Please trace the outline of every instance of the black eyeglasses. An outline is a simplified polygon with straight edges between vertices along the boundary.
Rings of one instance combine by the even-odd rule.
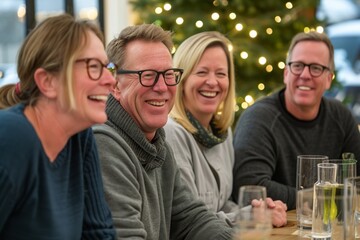
[[[290,71],[295,75],[301,75],[301,74],[306,66],[310,67],[309,68],[310,74],[312,77],[318,77],[323,74],[324,71],[329,69],[328,67],[318,64],[307,64],[300,62],[289,62],[288,64],[290,68]]]
[[[117,69],[115,64],[111,62],[105,65],[99,59],[93,58],[82,58],[84,59],[79,59],[74,62],[84,62],[86,63],[87,71],[89,78],[93,80],[97,80],[101,77],[103,72],[103,68],[106,68],[112,75],[114,78],[116,75],[116,71]]]
[[[152,87],[157,83],[160,73],[164,78],[165,84],[168,86],[173,86],[177,85],[180,81],[183,71],[183,69],[176,68],[172,68],[161,72],[159,71],[149,69],[136,71],[137,70],[119,70],[118,69],[117,74],[138,74],[139,78],[140,84],[145,87]]]

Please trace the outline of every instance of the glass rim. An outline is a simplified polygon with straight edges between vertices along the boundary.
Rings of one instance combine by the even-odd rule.
[[[300,158],[307,159],[311,159],[309,158],[314,159],[324,159],[322,158],[326,159],[329,159],[329,157],[325,155],[315,155],[317,154],[313,155],[308,155],[304,154],[306,155],[299,155],[297,156],[298,160]]]
[[[345,165],[350,164],[357,163],[357,160],[355,159],[327,159],[325,160],[324,161],[324,162],[331,163],[339,164],[341,165]]]

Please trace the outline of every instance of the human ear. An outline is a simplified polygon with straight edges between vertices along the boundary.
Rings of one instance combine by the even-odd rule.
[[[35,82],[38,88],[43,95],[47,98],[54,98],[57,96],[58,80],[51,74],[44,69],[43,68],[39,68],[35,70],[34,77]]]

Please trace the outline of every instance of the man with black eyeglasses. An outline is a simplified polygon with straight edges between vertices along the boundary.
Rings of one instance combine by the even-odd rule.
[[[288,53],[286,66],[284,70],[284,80],[285,88],[273,94],[258,101],[244,112],[239,119],[235,130],[234,139],[235,159],[233,197],[237,201],[239,186],[253,184],[266,186],[269,198],[282,201],[288,205],[288,210],[294,209],[296,205],[296,163],[298,155],[325,155],[331,158],[341,158],[342,153],[350,152],[360,159],[360,136],[356,122],[348,109],[336,100],[330,100],[323,97],[324,92],[330,88],[333,76],[334,66],[334,48],[328,37],[324,34],[314,32],[297,34],[292,41]]]
[[[184,69],[173,68],[171,52],[173,45],[170,33],[155,25],[149,24],[126,27],[118,36],[110,42],[107,48],[108,58],[116,65],[117,73],[115,87],[107,102],[106,112],[108,116],[108,120],[105,124],[94,127],[94,134],[97,142],[104,184],[105,194],[111,210],[118,239],[149,239],[153,240],[178,239],[214,240],[231,239],[232,231],[223,220],[218,219],[215,214],[209,211],[203,202],[196,200],[190,189],[182,180],[172,150],[165,138],[165,132],[163,128],[167,121],[169,112],[173,106],[176,89]]]

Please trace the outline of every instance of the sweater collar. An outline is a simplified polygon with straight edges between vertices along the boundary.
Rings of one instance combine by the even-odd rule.
[[[146,170],[151,170],[156,168],[162,166],[165,159],[166,154],[165,139],[165,133],[163,127],[157,130],[153,140],[149,142],[145,135],[138,126],[133,119],[122,106],[118,100],[110,94],[109,98],[107,102],[106,112],[108,116],[108,120],[106,124],[114,128],[120,136],[124,138],[134,152],[137,157],[145,169]]]

